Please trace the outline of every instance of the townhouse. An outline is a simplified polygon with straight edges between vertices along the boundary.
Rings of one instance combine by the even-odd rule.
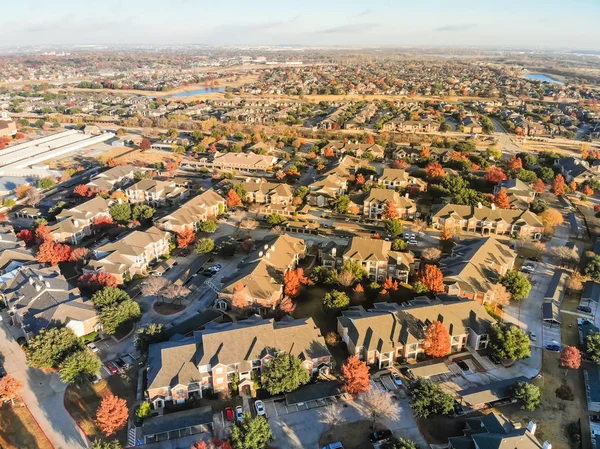
[[[110,192],[130,183],[135,179],[135,172],[140,170],[135,167],[128,165],[123,165],[121,166],[116,166],[94,176],[92,178],[86,185],[91,189],[103,192],[102,191]]]
[[[350,355],[355,355],[369,365],[375,365],[380,368],[391,367],[396,360],[416,360],[420,353],[424,352],[423,346],[426,328],[436,321],[441,322],[451,336],[450,353],[460,352],[468,346],[476,350],[485,349],[489,342],[489,329],[494,322],[483,306],[476,302],[457,298],[431,299],[424,297],[419,297],[402,305],[395,303],[376,303],[372,309],[367,310],[360,306],[352,307],[342,312],[342,316],[338,317],[337,332],[346,344]]]
[[[339,247],[332,242],[325,246],[319,253],[319,257],[323,266],[332,269],[341,270],[345,262],[351,260],[360,264],[365,270],[370,280],[380,282],[389,277],[396,279],[402,283],[408,283],[409,277],[415,270],[416,260],[412,252],[399,252],[391,250],[392,242],[379,239],[370,239],[358,237],[353,237],[347,247]]]
[[[536,193],[531,186],[516,178],[501,181],[494,187],[494,195],[496,195],[503,189],[505,189],[510,202],[511,208],[523,209],[527,209],[529,204],[535,199]]]
[[[565,179],[566,183],[575,182],[578,184],[582,184],[586,181],[591,180],[598,180],[599,176],[598,172],[591,169],[587,161],[574,157],[558,158],[554,163],[555,167],[557,167]]]
[[[407,171],[403,169],[384,168],[382,174],[377,178],[377,183],[385,186],[389,189],[407,188],[411,190],[420,191],[424,191],[427,186],[426,182],[418,178],[411,177]]]
[[[369,218],[378,220],[383,218],[383,213],[388,202],[392,202],[397,211],[399,218],[413,218],[416,213],[416,205],[414,201],[410,199],[408,193],[402,196],[393,190],[387,189],[371,189],[364,200],[363,207],[363,215]]]
[[[464,133],[475,134],[479,134],[483,132],[482,126],[477,119],[471,116],[468,116],[461,120],[461,124]]]
[[[156,221],[156,226],[166,231],[171,231],[177,233],[181,233],[185,228],[196,230],[201,222],[214,218],[222,214],[227,210],[226,201],[221,196],[211,189],[192,198],[183,204],[175,211],[163,217]]]
[[[466,240],[462,241],[453,248],[451,256],[445,258],[440,261],[439,265],[444,277],[444,283],[447,293],[454,296],[471,299],[483,303],[495,300],[493,287],[498,281],[500,277],[506,274],[509,270],[513,269],[516,258],[516,252],[510,248],[510,241],[506,239],[500,239],[493,237]]]
[[[13,228],[9,223],[0,224],[0,275],[11,271],[25,263],[35,261],[36,258],[31,248],[27,248],[25,242],[17,238]]]
[[[144,275],[150,263],[157,261],[160,257],[169,253],[170,234],[155,227],[151,228],[145,231],[134,231],[114,242],[102,246],[94,250],[95,260],[89,261],[89,267],[94,271],[101,271],[114,275],[121,284],[133,278],[135,274]]]
[[[149,179],[143,179],[123,190],[128,200],[132,204],[146,204],[155,207],[165,206],[169,202],[175,202],[183,200],[188,193],[186,188],[179,186],[173,181],[164,181]]]
[[[76,335],[80,337],[101,330],[97,312],[91,301],[82,298],[78,289],[70,285],[61,273],[57,266],[46,267],[42,264],[32,263],[17,267],[0,278],[0,295],[9,313],[13,325],[20,327],[23,332],[24,337],[28,340],[44,329],[59,325],[63,325],[73,330]]]
[[[514,209],[497,209],[493,203],[490,207],[484,206],[480,203],[476,206],[449,204],[442,205],[437,211],[432,212],[431,218],[433,227],[439,229],[461,230],[479,234],[483,236],[496,235],[515,235],[540,240],[544,231],[544,225],[538,216],[528,210]]]
[[[218,392],[228,392],[235,379],[241,396],[250,397],[254,392],[254,379],[262,377],[269,362],[280,352],[287,352],[298,357],[303,365],[311,375],[329,371],[331,367],[331,356],[319,329],[311,318],[295,319],[288,317],[278,322],[255,316],[248,319],[230,323],[207,325],[204,330],[197,332],[191,337],[176,341],[172,341],[150,345],[148,364],[148,376],[147,398],[153,405],[155,409],[163,408],[168,401],[180,404],[195,397],[203,397],[206,391]]]
[[[93,226],[94,220],[104,217],[110,217],[109,208],[112,204],[111,200],[107,200],[97,195],[96,197],[77,206],[66,210],[62,210],[56,217],[57,222],[50,229],[50,233],[56,242],[64,242],[72,244],[77,244],[81,242],[83,238],[91,235],[94,231]]]
[[[355,174],[358,169],[362,166],[363,162],[356,157],[345,155],[329,170],[321,175],[317,180],[308,186],[310,191],[307,197],[308,203],[313,206],[323,207],[338,196],[345,193],[348,188],[348,181],[351,175]]]
[[[226,281],[217,297],[230,307],[235,302],[237,308],[242,307],[260,312],[269,312],[275,308],[283,297],[283,275],[289,270],[295,268],[297,264],[306,254],[306,245],[304,240],[284,234],[265,240],[257,245],[256,249],[243,262],[239,271]]]
[[[291,204],[293,197],[293,190],[288,184],[274,183],[267,182],[261,179],[257,179],[255,180],[248,180],[240,184],[246,190],[246,196],[245,200],[248,202],[284,205]]]

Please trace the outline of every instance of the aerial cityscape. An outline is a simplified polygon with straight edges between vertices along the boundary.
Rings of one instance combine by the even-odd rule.
[[[410,4],[384,1],[306,2],[298,7],[270,0],[209,5],[186,0],[79,2],[60,0],[3,5],[0,47],[0,449],[386,449],[600,449],[600,30],[600,4],[591,0]]]

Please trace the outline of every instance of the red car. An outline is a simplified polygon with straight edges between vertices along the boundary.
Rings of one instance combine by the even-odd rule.
[[[232,422],[234,419],[234,414],[233,409],[232,407],[228,407],[225,409],[226,415],[226,420]]]
[[[111,361],[110,361],[105,364],[105,365],[107,369],[112,373],[110,374],[116,374],[118,371],[118,367]]]

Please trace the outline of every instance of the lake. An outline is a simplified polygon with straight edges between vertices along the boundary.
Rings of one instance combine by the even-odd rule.
[[[524,77],[531,80],[539,81],[551,83],[564,84],[564,83],[549,76],[544,74],[536,73],[528,73],[524,75]]]
[[[186,97],[191,97],[191,96],[207,94],[226,91],[224,87],[220,87],[216,88],[205,88],[186,91],[166,96],[169,98]]]

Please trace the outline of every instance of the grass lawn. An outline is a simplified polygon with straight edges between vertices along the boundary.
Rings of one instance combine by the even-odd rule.
[[[337,426],[331,430],[324,433],[319,440],[319,447],[323,447],[331,443],[340,441],[345,449],[358,449],[372,447],[372,445],[368,439],[368,435],[372,433],[371,426],[371,421],[365,420],[355,422],[342,424]]]
[[[168,303],[162,302],[154,302],[153,307],[154,311],[162,315],[172,315],[183,311],[186,307],[185,305]]]
[[[462,436],[467,416],[458,417],[433,416],[428,418],[419,418],[418,423],[419,429],[422,433],[426,441],[431,444],[447,444],[449,437]],[[468,415],[471,418],[481,416],[477,413],[472,413]]]
[[[15,405],[5,404],[0,407],[0,446],[3,449],[52,449],[52,446],[27,408],[18,401],[15,401]]]
[[[135,402],[137,383],[137,366],[129,370],[128,375],[125,379],[117,374],[99,382],[95,385],[87,381],[77,384],[70,384],[67,389],[65,395],[65,407],[82,428],[92,441],[97,438],[104,439],[104,436],[95,423],[96,412],[103,398],[111,393],[119,397],[127,400],[128,407],[132,407]],[[108,440],[116,438],[123,444],[127,444],[127,426],[115,435],[111,435]]]

